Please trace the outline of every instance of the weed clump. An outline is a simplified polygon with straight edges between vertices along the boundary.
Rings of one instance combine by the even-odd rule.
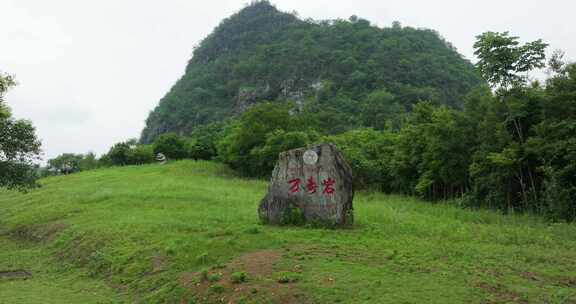
[[[232,283],[238,284],[241,283],[246,282],[247,278],[247,274],[244,272],[235,272],[231,274],[231,279]]]
[[[285,284],[286,283],[293,283],[297,282],[301,279],[302,275],[298,273],[292,272],[284,271],[276,274],[276,278],[277,282]]]
[[[292,207],[285,210],[282,216],[280,224],[282,225],[289,226],[302,226],[306,223],[303,211],[299,208],[295,207]]]
[[[207,280],[210,282],[216,282],[220,281],[221,277],[221,275],[219,274],[210,274],[207,276]]]
[[[216,293],[218,294],[223,293],[225,289],[222,285],[214,284],[209,287],[209,291],[212,293]]]
[[[200,281],[203,282],[208,281],[208,279],[209,273],[207,269],[205,269],[200,272],[199,277]]]

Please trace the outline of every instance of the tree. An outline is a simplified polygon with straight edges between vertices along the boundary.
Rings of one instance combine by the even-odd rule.
[[[374,128],[378,130],[392,129],[396,130],[400,128],[404,114],[404,107],[395,100],[395,96],[385,90],[379,90],[371,93],[366,98],[361,104],[361,118],[364,126]]]
[[[187,152],[189,157],[196,160],[200,159],[205,160],[210,160],[216,156],[216,142],[220,139],[222,131],[223,126],[219,123],[208,124],[210,125],[201,126],[197,127],[192,133],[188,142],[187,147]]]
[[[238,120],[232,122],[223,132],[223,137],[219,140],[217,147],[219,158],[244,175],[258,177],[268,176],[276,161],[279,152],[290,149],[304,146],[319,138],[314,128],[315,122],[310,116],[292,112],[292,105],[285,103],[261,103],[249,109],[240,116]]]
[[[480,60],[477,64],[477,68],[483,76],[496,91],[496,97],[486,117],[497,117],[493,123],[503,132],[489,135],[488,141],[498,136],[501,140],[501,144],[477,150],[470,168],[473,187],[471,195],[476,204],[488,203],[504,210],[536,211],[541,193],[542,171],[538,169],[540,165],[537,155],[527,152],[526,141],[534,134],[535,128],[542,119],[542,106],[546,97],[544,91],[538,83],[528,86],[528,76],[522,74],[545,66],[545,50],[548,45],[539,40],[520,45],[518,38],[509,36],[508,32],[502,33],[487,32],[477,37],[477,41],[474,45],[476,54]]]
[[[269,174],[273,170],[280,153],[292,149],[304,147],[311,144],[319,138],[318,134],[314,132],[292,131],[285,131],[281,129],[278,129],[266,135],[266,143],[262,146],[255,147],[251,150],[250,155],[254,160],[253,167],[255,172],[259,172],[263,175]]]
[[[547,95],[543,107],[544,114],[542,120],[535,128],[536,134],[528,140],[527,145],[528,152],[537,156],[541,163],[540,169],[545,175],[542,199],[542,211],[551,219],[557,220],[576,221],[576,138],[573,134],[576,134],[576,64],[568,64],[558,61],[553,61],[551,67],[558,74],[548,80],[546,90]]]
[[[48,164],[50,168],[58,173],[67,174],[73,173],[81,171],[81,165],[84,155],[78,154],[65,153],[55,158],[48,160]]]
[[[153,148],[154,154],[163,153],[167,158],[172,159],[182,159],[187,156],[186,141],[180,136],[174,133],[168,133],[160,136],[154,141]]]
[[[397,136],[394,132],[379,132],[372,129],[355,129],[344,133],[325,137],[322,141],[333,143],[341,150],[352,169],[354,174],[354,186],[358,188],[370,188],[387,192],[393,192],[393,182],[397,177],[391,176],[390,166],[394,152]]]
[[[25,120],[17,120],[12,118],[10,110],[4,103],[4,95],[8,90],[16,84],[13,77],[0,72],[0,187],[23,190],[37,186],[36,181],[38,177],[34,161],[39,159],[41,142],[36,138],[35,129],[29,121]]]
[[[135,145],[137,146],[132,145],[126,154],[127,158],[127,163],[131,165],[140,165],[144,164],[153,163],[155,159],[155,157],[152,145]]]
[[[121,142],[116,144],[111,147],[105,158],[107,160],[109,160],[110,164],[116,166],[120,166],[129,165],[128,156],[128,154],[130,150],[130,144],[125,142]]]
[[[489,82],[492,87],[500,90],[504,90],[523,85],[527,82],[527,75],[520,75],[520,73],[526,73],[536,68],[543,68],[545,65],[544,61],[545,57],[545,50],[548,45],[543,43],[541,39],[521,45],[518,41],[518,37],[510,36],[508,32],[501,33],[495,32],[486,32],[476,37],[477,41],[474,45],[475,55],[480,59],[476,65],[483,77]]]
[[[81,160],[80,161],[79,167],[81,171],[96,169],[99,165],[96,156],[93,152],[88,152],[90,153],[85,154]]]

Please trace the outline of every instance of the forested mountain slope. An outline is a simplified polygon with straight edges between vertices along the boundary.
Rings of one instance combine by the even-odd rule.
[[[420,100],[428,100],[460,108],[462,97],[481,82],[470,63],[434,31],[401,26],[397,21],[391,27],[381,28],[371,25],[369,21],[353,16],[348,20],[319,21],[303,20],[292,14],[279,11],[267,1],[257,1],[224,21],[196,48],[183,76],[160,101],[159,105],[150,113],[141,137],[142,143],[149,143],[160,134],[170,132],[186,135],[196,126],[226,119],[260,101],[293,101],[297,107],[324,113],[340,125],[332,131],[337,132],[361,125],[362,103],[371,92],[386,89],[394,98],[384,101],[409,110],[411,105]]]

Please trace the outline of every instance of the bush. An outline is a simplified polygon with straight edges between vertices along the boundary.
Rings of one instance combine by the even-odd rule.
[[[293,283],[297,282],[301,279],[302,275],[298,273],[285,271],[283,271],[276,274],[276,276],[277,282],[282,283]]]
[[[319,136],[316,132],[312,131],[308,132],[276,130],[266,135],[266,143],[262,146],[253,148],[250,153],[251,159],[253,159],[252,166],[252,170],[256,171],[258,175],[264,176],[269,174],[273,169],[278,158],[279,153],[292,149],[303,147],[309,145],[318,140]]]
[[[235,272],[231,274],[231,279],[232,283],[238,284],[244,282],[246,282],[247,278],[247,274],[244,272]]]
[[[323,141],[334,143],[342,152],[353,171],[355,187],[360,188],[372,188],[389,192],[393,191],[392,186],[394,178],[391,173],[391,165],[397,139],[397,134],[389,132],[381,132],[370,129],[357,129],[338,135],[325,137]]]
[[[240,118],[229,125],[223,132],[223,136],[217,145],[218,154],[219,158],[243,175],[257,177],[269,176],[279,152],[294,148],[305,146],[319,137],[309,119],[305,122],[299,114],[290,114],[292,104],[262,103],[243,113]]]
[[[226,290],[225,289],[222,285],[214,284],[209,287],[209,291],[212,293],[222,293]]]
[[[306,221],[305,220],[304,214],[300,208],[296,207],[294,207],[286,209],[282,215],[281,221],[281,225],[285,225],[300,226],[304,225]]]
[[[153,163],[155,159],[155,156],[153,151],[153,147],[150,145],[139,145],[131,148],[127,152],[126,156],[128,164],[135,165],[147,164],[148,163]]]
[[[221,275],[217,274],[209,274],[207,277],[207,281],[212,282],[216,282],[220,281],[221,277]]]
[[[220,139],[222,132],[223,127],[222,124],[209,124],[209,125],[197,127],[191,134],[188,142],[186,147],[187,151],[189,157],[195,160],[201,159],[202,160],[210,160],[216,157],[217,153],[216,146],[216,142]]]
[[[128,164],[128,152],[130,149],[130,144],[125,142],[121,142],[114,145],[109,151],[107,155],[107,160],[109,160],[110,165],[117,166],[129,165]]]
[[[154,141],[153,145],[153,149],[154,155],[159,153],[163,153],[167,158],[172,159],[182,159],[187,157],[186,142],[184,138],[174,133],[168,133],[160,136]]]

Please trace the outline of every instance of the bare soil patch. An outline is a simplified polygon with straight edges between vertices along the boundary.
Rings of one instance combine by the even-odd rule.
[[[29,272],[25,270],[7,270],[3,271],[0,271],[0,279],[28,279],[32,278],[32,274]]]
[[[282,257],[281,251],[271,250],[261,250],[241,255],[225,265],[215,267],[204,273],[183,273],[180,277],[180,284],[190,290],[190,294],[183,298],[181,302],[186,304],[190,297],[201,303],[278,303],[282,304],[297,303],[308,303],[304,295],[300,290],[297,282],[281,283],[274,275],[280,271],[294,271],[299,269],[283,269],[277,265]],[[246,272],[247,278],[245,282],[233,282],[232,274],[238,272]]]
[[[494,299],[491,301],[489,300],[482,303],[516,303],[527,304],[528,302],[527,300],[517,293],[507,289],[506,287],[500,284],[492,284],[484,282],[475,285],[479,288],[489,293],[494,295]]]
[[[60,232],[67,228],[64,223],[56,222],[47,224],[28,226],[22,226],[15,229],[9,232],[8,235],[13,238],[26,241],[37,242],[45,242],[50,241]]]

